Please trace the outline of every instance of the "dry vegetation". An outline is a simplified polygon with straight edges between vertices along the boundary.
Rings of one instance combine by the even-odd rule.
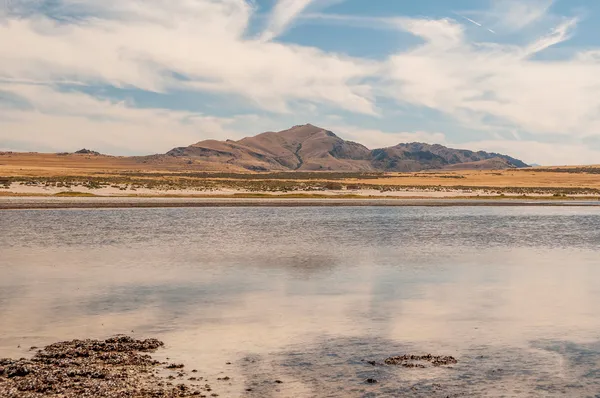
[[[565,188],[569,189],[586,188],[600,189],[600,167],[590,167],[586,168],[578,168],[579,172],[567,172],[556,171],[551,168],[513,169],[503,170],[468,170],[448,172],[435,172],[400,174],[393,174],[388,178],[374,180],[370,183],[386,185],[431,185],[450,186],[485,187],[508,188],[512,187],[523,188]]]

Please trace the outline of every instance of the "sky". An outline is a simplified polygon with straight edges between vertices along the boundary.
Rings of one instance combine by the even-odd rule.
[[[114,155],[162,153],[206,139],[234,139],[308,123],[332,130],[339,136],[375,148],[416,141],[469,149],[499,152],[541,165],[600,164],[600,0],[127,0],[0,0],[0,150],[52,152],[73,151],[84,147]]]

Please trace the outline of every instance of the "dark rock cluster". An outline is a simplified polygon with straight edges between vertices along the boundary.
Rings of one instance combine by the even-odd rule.
[[[384,364],[389,365],[394,365],[401,366],[407,368],[423,368],[427,367],[426,364],[430,364],[436,367],[456,364],[458,361],[454,357],[450,356],[436,356],[429,354],[425,355],[406,355],[390,357],[384,360]]]
[[[92,155],[96,156],[100,155],[100,153],[96,151],[91,150],[84,148],[80,150],[79,150],[73,153],[78,154]]]
[[[162,364],[147,354],[163,346],[162,342],[155,339],[137,340],[123,335],[102,341],[98,340],[76,340],[52,344],[37,352],[31,359],[0,359],[0,398],[33,398],[53,396],[64,398],[86,397],[123,398],[140,398],[144,397],[159,398],[186,397],[195,396],[202,397],[212,389],[208,384],[202,386],[182,383],[174,384],[165,380],[157,374]]]

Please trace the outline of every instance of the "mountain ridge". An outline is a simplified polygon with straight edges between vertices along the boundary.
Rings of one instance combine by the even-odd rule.
[[[165,154],[169,156],[189,159],[196,162],[203,161],[232,165],[255,171],[292,171],[296,170],[309,171],[368,171],[411,172],[438,169],[458,168],[479,169],[502,169],[530,167],[522,161],[507,155],[490,152],[448,148],[440,144],[412,143],[401,143],[391,147],[370,149],[360,143],[344,140],[331,131],[307,123],[277,132],[269,131],[235,141],[204,140],[188,146],[174,148]]]

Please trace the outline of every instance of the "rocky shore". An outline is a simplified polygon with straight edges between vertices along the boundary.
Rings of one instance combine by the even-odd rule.
[[[32,348],[37,351],[31,359],[0,359],[0,398],[32,398],[54,396],[64,398],[102,397],[107,398],[140,398],[203,397],[218,396],[207,383],[192,370],[194,377],[188,377],[183,365],[157,362],[149,354],[163,346],[162,342],[156,339],[136,340],[130,337],[120,336],[101,341],[97,340],[76,340],[52,344],[42,349]]]

